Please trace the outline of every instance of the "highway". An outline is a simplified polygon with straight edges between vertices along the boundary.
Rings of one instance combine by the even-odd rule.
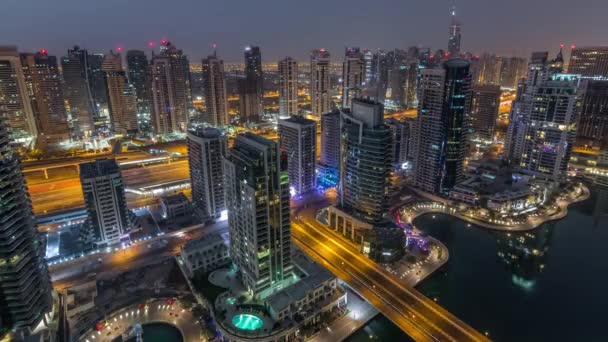
[[[54,181],[51,179],[47,182],[28,186],[33,205],[34,213],[38,215],[56,211],[79,208],[84,206],[81,186],[79,177]],[[163,164],[157,164],[144,167],[124,169],[122,173],[126,187],[134,187],[134,188],[189,178],[188,161],[184,160]],[[155,202],[157,200],[151,197],[143,198],[128,193],[127,198],[130,207],[137,207]]]
[[[325,204],[322,199],[315,202],[307,202],[305,208],[296,209],[292,219],[292,228],[291,233],[294,243],[302,248],[306,253],[348,284],[410,336],[418,341],[489,341],[489,339],[410,286],[406,284],[363,255],[349,242],[316,221],[315,216],[318,209]]]

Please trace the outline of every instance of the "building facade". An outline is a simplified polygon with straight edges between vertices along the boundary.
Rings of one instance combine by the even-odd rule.
[[[355,47],[349,47],[351,48],[346,48],[343,62],[342,85],[342,108],[344,109],[351,108],[352,100],[360,96],[362,88],[365,66],[365,62],[364,57],[359,48]]]
[[[284,117],[298,115],[298,66],[297,61],[290,57],[286,57],[278,62],[279,84],[279,114]]]
[[[10,128],[10,137],[16,142],[24,144],[28,144],[35,140],[37,133],[37,128],[31,101],[28,94],[28,90],[18,51],[15,46],[0,46],[0,95],[0,115],[4,120],[5,124]]]
[[[505,147],[505,155],[524,172],[540,177],[555,181],[563,180],[567,175],[567,165],[569,161],[572,147],[576,137],[576,128],[580,109],[580,76],[575,75],[563,74],[563,60],[561,50],[556,59],[549,61],[547,52],[539,52],[533,53],[528,68],[528,75],[525,81],[520,86],[516,99],[513,104]]]
[[[135,134],[138,132],[137,101],[136,89],[128,82],[126,72],[122,69],[121,55],[111,52],[104,57],[102,66],[105,76],[106,88],[106,92],[108,96],[108,108],[110,116],[111,128],[114,133],[126,135],[131,134]]]
[[[118,165],[114,159],[103,159],[80,164],[80,177],[85,204],[88,216],[86,227],[82,232],[81,237],[85,245],[93,245],[98,246],[113,245],[121,241],[122,236],[130,231],[130,226],[122,176]]]
[[[577,143],[580,143],[597,146],[597,147],[608,146],[608,80],[583,80],[581,84],[582,93],[581,104],[581,110],[577,130]]]
[[[205,121],[214,126],[224,126],[229,123],[228,116],[228,112],[226,88],[226,83],[224,73],[224,61],[218,58],[216,53],[215,53],[202,60],[202,75],[204,87],[206,114]]]
[[[3,118],[0,118],[0,185],[0,197],[3,201],[0,210],[0,338],[13,329],[31,332],[44,318],[46,313],[50,312],[52,308],[51,287],[50,279],[44,259],[44,243],[36,228],[35,220],[25,180],[21,170],[18,152],[12,149],[8,130]]]
[[[142,115],[149,116],[150,114],[150,81],[148,76],[149,61],[144,51],[136,50],[129,50],[126,55],[128,82],[134,87],[137,100],[137,113]]]
[[[444,63],[442,68],[422,70],[418,96],[419,102],[416,129],[417,147],[415,159],[415,185],[424,191],[436,194],[448,194],[453,187],[464,178],[464,162],[466,150],[466,121],[470,111],[471,91],[471,77],[469,71],[469,62],[462,59],[451,59]]]
[[[73,133],[77,136],[81,137],[91,135],[95,129],[94,124],[95,110],[93,100],[89,86],[88,73],[89,69],[88,60],[88,51],[81,49],[75,45],[72,49],[68,49],[67,55],[61,59],[62,72],[65,90],[65,96],[73,128]]]
[[[499,85],[474,85],[472,91],[470,118],[470,122],[473,133],[473,138],[488,141],[493,141],[494,137],[497,117],[499,112],[501,92]]]
[[[230,237],[230,254],[238,269],[243,285],[256,297],[265,298],[278,290],[292,279],[293,264],[291,258],[291,236],[289,198],[289,179],[287,165],[287,155],[281,151],[277,143],[251,133],[245,133],[237,136],[235,143],[224,161],[225,173],[225,187]]]
[[[341,112],[341,138],[339,202],[342,207],[346,208],[361,220],[370,223],[383,221],[388,213],[388,198],[390,183],[389,177],[393,166],[393,145],[390,128],[384,124],[383,113],[383,106],[376,102],[357,99],[353,103],[352,110]]]
[[[316,182],[316,175],[315,171],[316,161],[316,156],[317,122],[297,116],[294,116],[287,119],[280,119],[278,126],[279,143],[281,150],[286,152],[288,160],[288,173],[290,185],[290,195],[295,196],[300,195],[308,192],[314,190]]]
[[[201,221],[214,220],[220,217],[222,213],[226,208],[224,196],[223,163],[222,159],[226,153],[226,138],[219,129],[209,127],[203,128],[192,129],[188,132],[187,141],[192,194],[192,203],[194,212]]]
[[[310,84],[311,110],[313,115],[320,116],[330,111],[331,96],[330,89],[330,73],[329,69],[330,63],[330,53],[324,49],[316,49],[311,51],[310,72]]]
[[[152,103],[151,104],[151,121],[155,134],[168,134],[176,132],[185,132],[189,121],[189,110],[192,105],[191,101],[189,67],[189,63],[186,56],[170,42],[166,42],[158,55],[153,54],[150,69]]]
[[[572,49],[568,68],[568,72],[572,74],[579,74],[584,77],[608,77],[608,46],[600,46],[596,47],[576,47]]]
[[[244,51],[245,69],[245,78],[241,80],[240,91],[240,110],[241,122],[259,122],[263,113],[263,74],[260,48],[256,46],[247,46]]]
[[[64,101],[63,89],[58,68],[57,60],[55,56],[49,56],[46,50],[42,50],[35,54],[21,54],[21,60],[26,83],[31,101],[37,128],[38,134],[37,142],[39,147],[43,149],[55,149],[59,147],[60,143],[69,139],[70,135]]]

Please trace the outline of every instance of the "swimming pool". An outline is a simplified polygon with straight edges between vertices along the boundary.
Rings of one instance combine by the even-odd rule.
[[[232,324],[239,329],[251,331],[259,329],[263,326],[263,320],[256,316],[249,314],[240,314],[232,317]]]

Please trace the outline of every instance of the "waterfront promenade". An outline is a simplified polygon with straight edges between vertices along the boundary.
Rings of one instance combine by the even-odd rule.
[[[545,214],[537,214],[529,215],[525,221],[491,220],[478,216],[465,215],[463,210],[459,208],[459,203],[453,201],[412,189],[418,195],[431,201],[432,202],[420,202],[404,207],[399,210],[400,218],[403,223],[412,223],[415,218],[422,215],[430,213],[439,213],[449,215],[475,225],[490,229],[511,232],[520,232],[532,230],[547,222],[564,218],[568,212],[568,206],[574,203],[583,201],[589,198],[590,192],[586,186],[581,184],[579,192],[559,196],[553,204],[551,213]]]

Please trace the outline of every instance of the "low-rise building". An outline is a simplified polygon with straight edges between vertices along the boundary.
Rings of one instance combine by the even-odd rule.
[[[161,197],[160,201],[161,209],[161,214],[164,219],[172,220],[192,215],[192,210],[191,205],[187,197],[183,193],[179,193],[175,195]]]
[[[277,321],[280,321],[288,319],[294,321],[299,325],[313,324],[318,323],[322,313],[330,311],[337,307],[344,307],[347,303],[347,296],[345,291],[338,285],[336,277],[328,271],[298,251],[293,254],[294,264],[297,266],[295,272],[300,279],[292,285],[267,298],[265,303],[272,318]]]
[[[227,264],[230,262],[229,251],[225,242],[221,235],[217,234],[209,234],[200,239],[187,242],[182,249],[180,255],[183,262],[190,276],[194,274],[195,271],[200,270],[206,272]]]

